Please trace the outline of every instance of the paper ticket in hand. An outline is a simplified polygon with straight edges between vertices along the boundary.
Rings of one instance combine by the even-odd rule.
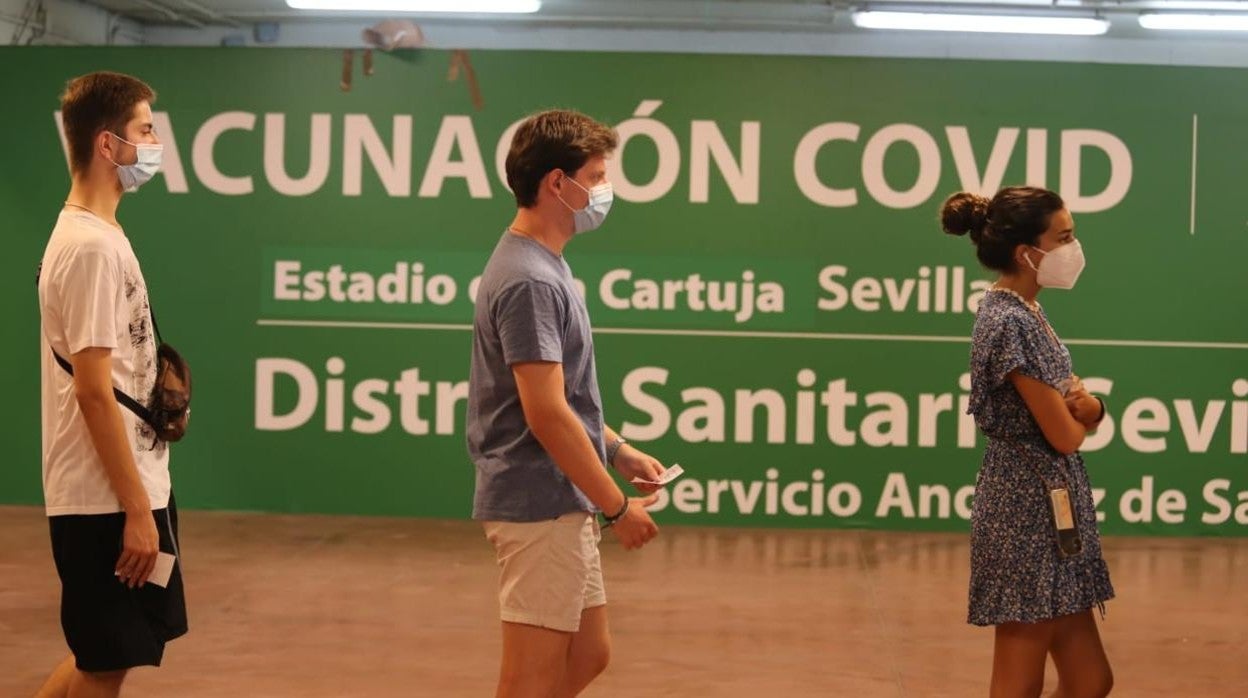
[[[669,483],[683,474],[683,468],[678,464],[674,464],[669,468],[656,480],[648,480],[641,477],[635,477],[630,481],[635,484],[646,484],[662,486]]]
[[[162,551],[158,553],[155,565],[146,582],[162,587],[167,587],[177,558],[173,555]],[[115,576],[119,576],[119,572],[114,571]]]

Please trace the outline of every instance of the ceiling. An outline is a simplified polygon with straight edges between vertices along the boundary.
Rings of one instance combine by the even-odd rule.
[[[718,29],[809,30],[822,24],[831,25],[838,11],[862,7],[898,9],[903,8],[960,7],[976,12],[1003,8],[1030,13],[1072,15],[1121,15],[1162,7],[1189,6],[1195,9],[1233,9],[1240,5],[1248,12],[1248,1],[1212,3],[1199,0],[1005,0],[989,1],[965,0],[731,0],[544,0],[541,11],[530,15],[453,15],[454,22],[476,21],[486,24],[520,24],[553,26],[650,27],[693,27]],[[284,0],[85,0],[85,4],[94,5],[144,25],[198,28],[213,26],[238,26],[260,22],[307,21],[333,22],[380,15],[366,12],[312,12],[290,9]],[[449,15],[413,15],[423,22],[452,21]]]

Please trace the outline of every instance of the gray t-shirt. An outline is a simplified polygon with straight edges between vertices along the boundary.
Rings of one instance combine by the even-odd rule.
[[[580,419],[601,460],[605,460],[603,409],[596,375],[589,315],[566,261],[532,239],[505,232],[487,263],[476,296],[466,432],[469,453],[477,468],[473,518],[479,520],[530,522],[552,519],[574,511],[597,511],[590,501],[566,477],[527,426],[511,366],[523,362],[561,362],[567,402]]]

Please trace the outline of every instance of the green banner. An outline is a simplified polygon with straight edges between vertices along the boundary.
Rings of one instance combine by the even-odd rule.
[[[1041,301],[1072,352],[1076,372],[1110,404],[1110,417],[1084,448],[1105,533],[1239,536],[1248,533],[1248,210],[1244,197],[1248,71],[1228,69],[883,59],[480,51],[471,55],[486,105],[476,110],[467,84],[447,79],[449,52],[376,55],[374,72],[341,89],[342,54],[331,50],[0,48],[0,88],[13,98],[0,114],[5,146],[0,197],[8,241],[0,306],[12,326],[3,350],[6,444],[0,503],[40,502],[40,458],[34,269],[69,184],[56,101],[67,78],[101,68],[138,74],[158,90],[157,129],[166,147],[163,174],[124,202],[120,216],[141,260],[166,337],[190,359],[196,375],[195,420],[172,460],[179,500],[188,507],[449,517],[469,515],[474,474],[463,443],[472,308],[478,273],[515,208],[500,170],[512,131],[525,114],[552,106],[577,108],[618,127],[623,145],[610,165],[617,201],[603,230],[574,240],[567,255],[589,303],[608,421],[642,448],[687,470],[657,506],[659,521],[722,525],[964,530],[984,441],[967,415],[969,329],[991,274],[978,267],[968,241],[939,233],[936,207],[952,191],[1025,183],[1054,187],[1067,200],[1090,263],[1075,291],[1042,293]]]

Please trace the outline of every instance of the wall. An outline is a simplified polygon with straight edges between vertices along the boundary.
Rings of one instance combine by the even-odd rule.
[[[340,90],[340,50],[38,48],[0,50],[0,60],[22,67],[0,76],[0,89],[29,98],[0,114],[2,132],[21,133],[0,176],[0,202],[13,245],[3,264],[0,311],[20,328],[4,350],[3,417],[11,432],[0,477],[0,501],[34,503],[39,497],[32,271],[67,185],[54,118],[56,92],[68,77],[99,67],[140,73],[161,92],[159,129],[168,147],[165,173],[123,204],[124,223],[143,261],[165,332],[195,365],[197,389],[193,434],[173,452],[180,501],[191,507],[439,516],[466,516],[473,484],[462,436],[472,283],[515,207],[497,170],[510,125],[532,110],[558,105],[580,108],[620,127],[626,139],[613,173],[619,199],[604,230],[576,241],[568,252],[595,321],[603,393],[610,422],[631,439],[690,472],[659,515],[670,521],[761,526],[855,526],[914,529],[962,529],[982,443],[965,417],[967,337],[987,279],[966,241],[939,234],[935,210],[946,193],[1027,181],[1060,189],[1070,204],[1090,262],[1076,291],[1045,293],[1042,301],[1074,355],[1075,371],[1110,401],[1113,418],[1085,447],[1108,532],[1240,535],[1248,523],[1248,383],[1243,180],[1243,70],[1014,62],[510,51],[478,51],[472,56],[487,105],[476,111],[464,84],[445,79],[450,54],[438,51],[377,56],[376,74]],[[350,275],[338,296],[324,286],[338,272]]]

